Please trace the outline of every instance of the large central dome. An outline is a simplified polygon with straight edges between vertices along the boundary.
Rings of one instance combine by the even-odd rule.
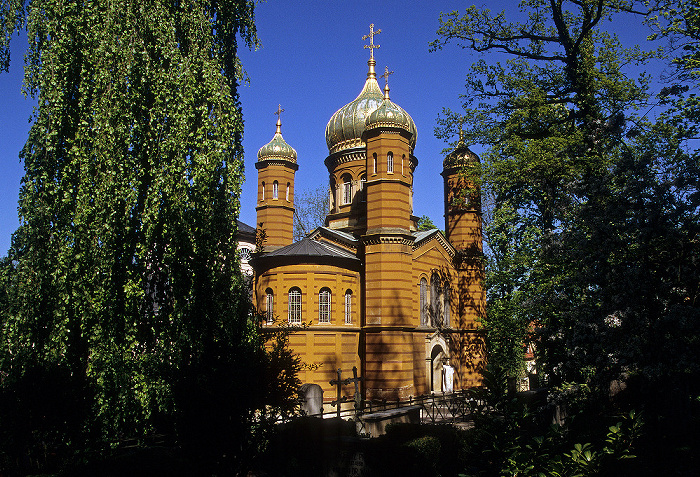
[[[376,61],[371,58],[368,62],[369,69],[364,87],[358,96],[351,102],[347,104],[334,113],[327,125],[325,135],[328,148],[331,154],[342,150],[362,146],[362,135],[365,129],[365,123],[366,117],[380,106],[383,101],[383,94],[377,82],[375,68]]]

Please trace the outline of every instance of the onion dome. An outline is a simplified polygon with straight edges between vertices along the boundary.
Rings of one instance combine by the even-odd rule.
[[[325,134],[328,148],[331,154],[339,151],[365,145],[361,139],[365,129],[365,121],[368,115],[380,106],[383,100],[382,92],[377,82],[375,70],[376,61],[372,58],[368,62],[369,69],[364,87],[358,96],[351,102],[347,104],[334,113],[327,125]]]
[[[479,162],[480,160],[478,156],[468,148],[464,140],[464,135],[461,126],[460,126],[458,143],[453,151],[446,156],[443,162],[443,169],[447,169],[455,167],[459,167],[470,163]]]
[[[297,157],[297,152],[283,139],[281,132],[281,119],[278,117],[275,134],[270,142],[260,148],[257,154],[258,161],[269,160],[284,160],[296,163]]]
[[[369,130],[380,127],[389,127],[402,129],[411,133],[410,144],[412,150],[415,146],[416,142],[416,126],[410,115],[402,108],[390,100],[389,95],[389,87],[387,82],[384,92],[384,99],[382,103],[379,107],[369,114],[365,123],[365,129]]]

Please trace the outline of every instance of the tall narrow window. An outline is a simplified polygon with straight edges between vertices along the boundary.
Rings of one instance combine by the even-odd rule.
[[[420,283],[420,324],[426,327],[428,323],[427,320],[427,281],[425,278],[421,278]]]
[[[261,185],[261,201],[265,201],[265,182],[263,181]]]
[[[266,320],[268,324],[272,324],[274,320],[274,300],[273,291],[269,287],[266,291]]]
[[[343,204],[350,204],[352,201],[352,179],[348,174],[343,177]]]
[[[300,289],[296,287],[289,290],[288,317],[289,323],[294,324],[301,324],[302,321],[301,316],[302,312],[301,293]]]
[[[404,175],[404,169],[405,155],[402,155],[401,162],[401,174]]]
[[[352,293],[350,290],[346,290],[344,298],[344,310],[345,324],[352,324]]]
[[[289,202],[290,198],[290,184],[288,181],[286,188],[286,201]]]
[[[278,199],[278,190],[279,186],[278,181],[274,181],[273,184],[273,199]]]
[[[390,152],[387,155],[387,172],[389,173],[393,173],[394,171],[394,161],[393,154],[394,153]]]
[[[375,152],[373,155],[373,174],[376,174],[377,172],[377,156]]]
[[[430,301],[430,310],[431,326],[437,326],[440,318],[440,303],[439,296],[440,286],[440,282],[439,278],[437,274],[433,274],[431,278]]]
[[[361,199],[364,201],[366,201],[366,182],[367,180],[365,175],[364,174],[361,176],[360,183],[360,187],[362,191]]]
[[[443,290],[444,296],[444,323],[443,323],[445,327],[450,327],[451,307],[450,292],[450,288],[446,285]]]
[[[322,288],[319,293],[319,323],[331,323],[331,291],[327,288]]]

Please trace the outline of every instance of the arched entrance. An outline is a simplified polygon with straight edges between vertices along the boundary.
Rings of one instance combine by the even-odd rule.
[[[431,373],[430,378],[431,392],[442,392],[442,379],[443,363],[445,362],[446,358],[445,352],[441,345],[435,345],[432,350],[431,355],[431,365],[430,369]]]
[[[436,331],[425,337],[425,384],[422,392],[442,392],[443,365],[450,359],[449,352],[450,348],[448,344],[449,337],[440,333]]]

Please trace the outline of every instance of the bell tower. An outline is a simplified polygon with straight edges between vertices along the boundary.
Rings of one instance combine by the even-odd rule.
[[[457,273],[457,290],[459,297],[458,312],[459,328],[476,329],[478,320],[484,316],[486,302],[482,284],[484,276],[480,190],[469,175],[469,171],[479,164],[479,157],[466,146],[461,126],[459,140],[455,148],[444,160],[442,173],[444,185],[445,223],[446,237],[456,250],[455,265]]]
[[[257,227],[261,227],[265,230],[267,237],[264,245],[267,252],[289,245],[293,242],[294,188],[294,177],[298,168],[296,151],[286,143],[281,134],[281,114],[283,110],[280,105],[276,113],[278,117],[276,127],[276,131],[271,141],[259,149],[257,154],[258,160],[255,165],[258,172],[257,215]]]
[[[410,230],[412,210],[411,195],[414,169],[417,163],[412,154],[412,140],[415,136],[413,121],[403,109],[391,102],[387,80],[382,104],[367,117],[363,138],[366,143],[366,167],[367,229],[362,239],[365,249],[365,323],[366,327],[365,372],[366,391],[369,398],[376,397],[395,399],[404,398],[414,393],[412,344],[410,335],[401,331],[402,327],[410,326],[412,319],[412,302],[414,291],[412,280],[412,252],[415,239]],[[383,76],[388,79],[388,68]]]

